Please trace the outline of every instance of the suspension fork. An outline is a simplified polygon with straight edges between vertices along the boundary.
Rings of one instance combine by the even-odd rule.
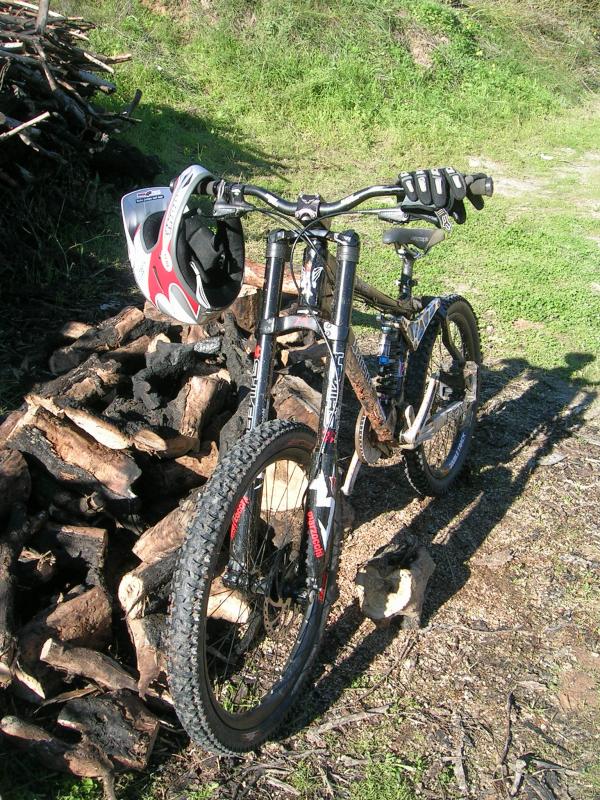
[[[337,245],[336,260],[336,277],[330,323],[324,323],[324,332],[331,349],[326,362],[316,448],[311,466],[306,506],[306,523],[311,543],[308,554],[308,593],[317,593],[320,601],[324,601],[326,595],[329,563],[335,536],[334,530],[337,504],[339,495],[338,488],[337,446],[341,412],[347,348],[349,337],[355,276],[359,256],[360,242],[358,235],[354,230],[332,235]]]
[[[258,510],[262,478],[259,478],[240,500],[232,519],[230,531],[230,553],[228,565],[223,580],[231,588],[239,587],[248,590],[249,578],[244,563],[246,554],[252,545],[251,537],[253,519]],[[275,345],[275,333],[260,332],[254,354],[253,370],[247,419],[246,431],[249,432],[268,419],[270,390],[274,363]],[[290,246],[287,230],[276,230],[269,233],[267,240],[267,250],[265,270],[265,293],[261,315],[261,323],[277,317],[280,310],[284,268],[290,257]]]

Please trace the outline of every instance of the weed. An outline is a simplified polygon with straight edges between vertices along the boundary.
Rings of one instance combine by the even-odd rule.
[[[320,779],[315,772],[309,760],[301,760],[289,777],[289,782],[296,790],[300,792],[302,797],[312,797],[320,785]]]
[[[388,753],[382,757],[369,757],[369,761],[365,771],[365,777],[353,786],[350,797],[354,800],[413,800],[416,796],[413,784],[420,782],[425,767],[423,759],[419,759],[413,764],[408,764],[392,753]]]

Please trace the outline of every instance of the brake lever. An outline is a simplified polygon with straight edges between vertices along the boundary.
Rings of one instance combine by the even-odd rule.
[[[216,200],[213,206],[213,215],[215,218],[222,219],[239,218],[256,209],[254,206],[244,201],[240,201],[235,203],[231,203],[223,200]]]

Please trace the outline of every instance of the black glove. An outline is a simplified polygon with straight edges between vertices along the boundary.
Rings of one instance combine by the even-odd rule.
[[[402,172],[399,176],[399,182],[405,192],[406,198],[409,202],[417,203],[438,209],[446,208],[458,223],[462,223],[467,219],[463,201],[467,193],[467,188],[463,174],[450,167],[426,170],[418,170],[414,172]]]

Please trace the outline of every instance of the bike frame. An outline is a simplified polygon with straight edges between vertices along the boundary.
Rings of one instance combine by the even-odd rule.
[[[306,506],[306,523],[312,546],[308,555],[308,591],[316,593],[322,602],[325,596],[338,497],[338,469],[337,446],[343,395],[344,379],[347,375],[377,441],[390,449],[395,443],[395,418],[376,390],[351,327],[353,301],[355,294],[371,306],[386,312],[402,339],[398,362],[399,387],[401,392],[408,350],[417,348],[440,303],[437,298],[411,321],[407,315],[415,316],[411,296],[413,256],[406,256],[400,285],[401,297],[397,301],[356,278],[360,247],[359,236],[354,230],[334,234],[324,229],[312,231],[306,236],[298,311],[292,315],[280,315],[284,269],[291,257],[297,233],[282,229],[269,232],[267,239],[264,298],[258,329],[246,430],[252,430],[268,419],[276,340],[279,335],[298,330],[310,330],[322,335],[328,346],[329,354],[326,362],[316,446],[310,470]],[[252,521],[261,487],[260,480],[240,501],[235,514],[235,529],[232,534],[227,581],[232,587],[249,580],[242,567]],[[360,464],[355,453],[344,488],[350,494]],[[324,287],[334,286],[330,310],[324,299]],[[328,252],[328,241],[336,243],[335,259]]]

